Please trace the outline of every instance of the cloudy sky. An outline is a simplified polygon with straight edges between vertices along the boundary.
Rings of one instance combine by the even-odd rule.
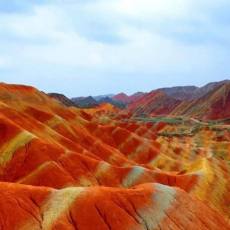
[[[121,92],[132,93],[138,91],[147,91],[159,87],[182,85],[202,85],[208,82],[230,78],[230,0],[224,0],[35,0],[0,0],[0,81],[7,82],[33,85],[44,91],[51,92],[55,91],[63,93],[69,96],[92,95]]]

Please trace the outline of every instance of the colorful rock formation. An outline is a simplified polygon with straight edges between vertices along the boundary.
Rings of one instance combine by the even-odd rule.
[[[15,85],[0,84],[0,229],[12,230],[51,229],[59,229],[98,230],[109,229],[120,230],[125,229],[136,230],[143,229],[147,230],[164,229],[230,229],[229,219],[230,215],[229,201],[230,189],[230,131],[228,125],[216,123],[211,124],[184,117],[133,118],[131,114],[124,114],[112,105],[104,104],[98,107],[89,109],[81,109],[73,107],[67,107],[43,93],[32,87]]]

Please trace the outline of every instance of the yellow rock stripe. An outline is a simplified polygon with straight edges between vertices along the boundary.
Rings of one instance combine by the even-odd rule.
[[[171,206],[175,200],[176,194],[176,190],[173,188],[160,184],[155,184],[153,188],[157,190],[151,195],[153,195],[152,200],[152,204],[145,208],[137,211],[139,214],[145,222],[146,226],[146,229],[160,229],[159,225],[166,216],[167,211]]]
[[[100,177],[104,175],[111,167],[112,166],[108,163],[104,161],[101,161],[98,165],[96,171],[95,170],[95,175],[96,177]]]
[[[124,187],[128,188],[132,186],[143,174],[145,170],[143,167],[138,166],[134,166],[133,168],[125,178],[123,179],[122,184]]]
[[[69,209],[71,205],[76,199],[79,195],[85,191],[85,188],[81,187],[71,187],[66,189],[58,190],[54,191],[47,203],[44,204],[42,208],[43,217],[42,228],[42,229],[47,230],[52,229],[52,225],[57,221],[59,217],[63,214]]]
[[[32,139],[36,137],[32,134],[26,131],[23,131],[17,135],[12,139],[8,142],[3,145],[0,149],[0,166],[5,166],[12,158],[16,150],[23,146],[24,146],[32,140]]]

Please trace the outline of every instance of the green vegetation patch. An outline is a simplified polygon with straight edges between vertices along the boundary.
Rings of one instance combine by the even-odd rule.
[[[135,120],[145,122],[150,122],[154,123],[163,122],[169,124],[182,124],[184,121],[184,119],[180,117],[139,117],[135,118]]]

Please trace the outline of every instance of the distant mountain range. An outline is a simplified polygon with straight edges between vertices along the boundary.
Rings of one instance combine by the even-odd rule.
[[[136,116],[145,115],[170,115],[194,117],[201,119],[221,119],[225,118],[230,117],[230,80],[225,80],[225,81],[210,83],[200,88],[191,86],[158,89],[144,95],[140,98],[129,104],[128,109],[133,114]]]
[[[108,103],[113,105],[118,108],[120,108],[122,109],[126,107],[126,105],[124,102],[113,99],[113,95],[105,95],[101,96],[98,96],[94,97],[90,96],[86,97],[82,97],[72,98],[71,100],[75,105],[76,106],[80,108],[93,108],[98,106],[102,104]]]
[[[134,94],[129,96],[124,93],[120,93],[116,95],[113,96],[113,100],[114,98],[115,100],[120,101],[126,104],[129,104],[133,102],[143,96],[145,94],[142,92],[138,92]]]
[[[99,105],[97,101],[91,96],[87,96],[89,97],[78,97],[70,99],[74,102],[75,106],[76,105],[81,108],[91,108],[95,107]]]
[[[191,116],[202,119],[221,119],[230,116],[230,107],[229,109],[230,101],[229,94],[230,84],[230,80],[225,80],[223,81],[209,83],[202,87],[190,86],[183,86],[163,88],[154,90],[148,93],[138,92],[132,95],[128,95],[124,93],[120,93],[116,95],[111,94],[95,96],[81,97],[77,97],[70,99],[61,94],[54,93],[48,94],[52,97],[58,100],[66,106],[73,106],[81,108],[94,108],[102,104],[110,104],[121,109],[125,109],[133,114],[133,116],[142,116],[146,115],[157,116],[173,115],[180,116],[180,115],[187,116]]]
[[[198,98],[188,102],[182,102],[179,106],[175,108],[172,114],[177,115],[181,115],[189,117],[195,117],[201,119],[211,119],[209,120],[221,119],[230,118],[230,82],[226,82],[221,84],[216,84],[216,86],[210,85],[208,86],[211,86],[209,91],[202,96]]]
[[[126,103],[125,103],[122,101],[120,101],[113,98],[115,97],[111,96],[106,96],[108,97],[101,97],[100,99],[98,98],[97,102],[99,103],[97,104],[102,104],[107,103],[111,104],[118,108],[124,109],[126,107]]]
[[[156,90],[151,92],[144,95],[138,99],[129,104],[128,109],[131,113],[138,116],[143,115],[147,115],[152,114],[150,115],[169,114],[175,107],[175,106],[179,105],[181,101],[172,97],[168,96],[167,94],[160,90]]]
[[[111,98],[115,95],[113,94],[107,94],[105,95],[93,96],[93,98],[97,101],[103,100],[105,98]]]
[[[230,82],[230,80],[223,80],[225,81],[215,82],[209,83],[202,87],[190,86],[168,87],[170,88],[160,88],[159,90],[176,99],[183,100],[188,100],[197,99],[203,96],[212,90],[216,87],[223,84],[228,83]]]
[[[57,100],[66,106],[70,107],[71,106],[77,106],[73,101],[64,95],[63,94],[55,93],[48,93],[49,96]]]

